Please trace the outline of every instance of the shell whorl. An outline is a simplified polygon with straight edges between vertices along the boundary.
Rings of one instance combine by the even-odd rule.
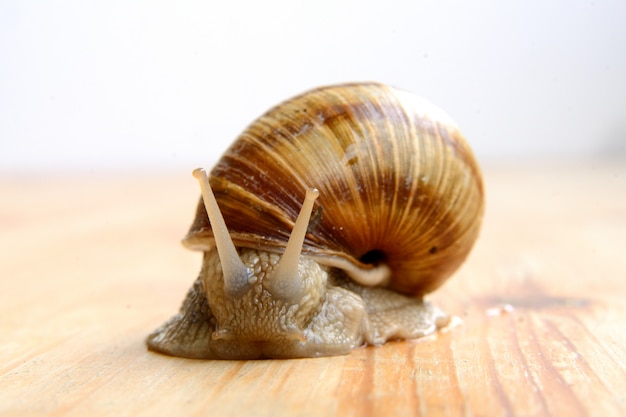
[[[437,107],[408,93],[379,84],[367,83],[324,87],[305,93],[274,107],[250,125],[229,148],[211,172],[210,182],[232,238],[237,246],[281,252],[288,240],[307,188],[316,187],[320,192],[304,244],[303,253],[329,265],[350,264],[367,271],[381,262],[392,270],[387,286],[397,291],[419,295],[435,290],[463,262],[477,237],[483,212],[483,187],[480,171],[472,153],[455,124]],[[213,245],[212,232],[201,200],[194,221],[184,243],[188,248],[204,250]]]

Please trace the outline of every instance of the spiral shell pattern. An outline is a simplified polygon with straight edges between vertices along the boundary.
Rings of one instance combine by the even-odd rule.
[[[409,93],[376,83],[361,83],[319,88],[293,98],[273,108],[250,125],[229,148],[211,172],[210,182],[232,238],[237,246],[280,252],[284,249],[308,187],[316,187],[320,192],[304,244],[303,253],[331,266],[347,264],[364,271],[385,263],[392,271],[386,286],[403,293],[421,295],[436,289],[458,268],[468,254],[478,235],[484,206],[484,194],[481,173],[472,152],[454,123],[445,113],[433,105]],[[190,248],[204,250],[212,246],[212,232],[201,200],[194,221],[183,243]]]

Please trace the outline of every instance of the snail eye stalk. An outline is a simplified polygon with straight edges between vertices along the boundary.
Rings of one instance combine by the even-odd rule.
[[[224,277],[224,290],[230,296],[235,297],[239,297],[247,292],[250,286],[249,279],[250,273],[241,260],[233,242],[229,234],[223,217],[220,211],[215,197],[211,189],[206,171],[202,168],[198,168],[193,171],[193,175],[198,181],[201,189],[203,200],[213,233]]]
[[[269,281],[269,288],[273,295],[284,300],[293,302],[298,300],[303,289],[301,280],[298,276],[298,265],[315,200],[319,197],[319,191],[314,188],[309,188],[306,192],[305,200],[293,228],[283,255],[275,271],[272,275]]]

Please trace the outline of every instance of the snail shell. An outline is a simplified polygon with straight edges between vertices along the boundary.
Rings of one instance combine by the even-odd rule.
[[[149,349],[172,355],[201,358],[301,357],[344,354],[363,344],[380,344],[390,339],[420,337],[444,326],[449,318],[421,298],[438,287],[463,263],[479,233],[484,203],[481,174],[473,154],[455,124],[443,111],[414,95],[377,83],[358,83],[318,88],[279,104],[252,123],[229,148],[211,172],[209,179],[203,170],[193,171],[203,190],[194,221],[183,242],[188,248],[205,252],[202,270],[178,314],[148,337]]]
[[[288,240],[307,188],[314,187],[320,190],[316,213],[305,240],[302,254],[315,258],[318,262],[346,270],[357,282],[371,285],[372,268],[387,266],[391,276],[374,275],[374,279],[401,293],[421,295],[435,290],[458,268],[468,254],[479,232],[483,209],[483,187],[480,171],[472,152],[455,124],[443,111],[416,96],[379,84],[369,83],[343,85],[320,88],[296,97],[273,108],[248,127],[226,152],[211,172],[210,183],[235,245],[282,253]],[[212,245],[212,232],[202,200],[198,205],[196,217],[183,244],[192,249],[205,250]]]

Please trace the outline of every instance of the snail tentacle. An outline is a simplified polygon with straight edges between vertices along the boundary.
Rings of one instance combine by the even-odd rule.
[[[223,217],[209,183],[207,173],[203,168],[198,168],[193,171],[193,175],[199,182],[206,211],[213,230],[216,245],[224,277],[224,291],[233,297],[238,297],[247,292],[250,286],[250,272],[241,260],[233,242],[229,234]]]
[[[266,284],[274,296],[283,300],[295,302],[300,298],[303,288],[303,283],[298,273],[298,266],[303,245],[314,204],[315,201],[319,195],[319,191],[313,187],[306,190],[306,196],[285,249],[285,251],[278,265],[276,270],[268,280]]]

